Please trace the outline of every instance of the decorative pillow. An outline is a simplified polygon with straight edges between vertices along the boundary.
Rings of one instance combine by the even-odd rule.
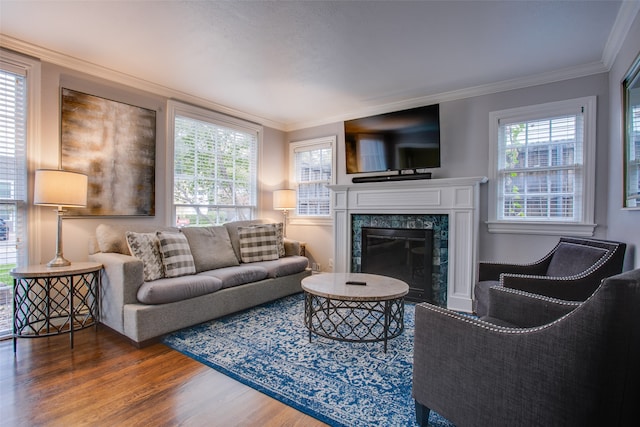
[[[182,229],[182,232],[187,238],[192,255],[194,259],[196,270],[198,272],[239,265],[239,261],[233,249],[227,230],[224,226],[211,226],[207,227],[186,227]]]
[[[278,253],[279,257],[283,257],[286,255],[284,243],[283,227],[283,223],[281,222],[282,223],[278,223],[270,224],[275,227],[276,231],[276,235],[278,248]]]
[[[125,235],[126,231],[120,227],[113,226],[105,224],[99,224],[96,229],[96,236],[101,253],[119,253],[129,255],[130,253],[127,246],[128,246]]]
[[[130,251],[133,256],[139,259],[143,262],[143,269],[145,282],[153,281],[164,277],[164,270],[159,247],[159,242],[155,233],[139,233],[127,231],[126,236],[127,243]]]
[[[186,236],[181,233],[174,233],[158,231],[156,234],[159,240],[160,251],[162,256],[162,260],[164,267],[165,277],[175,277],[192,274],[196,273],[195,265]]]
[[[238,231],[240,243],[241,262],[247,263],[260,261],[277,260],[279,257],[278,252],[277,235],[275,227],[271,225],[260,225],[249,227],[239,227]]]

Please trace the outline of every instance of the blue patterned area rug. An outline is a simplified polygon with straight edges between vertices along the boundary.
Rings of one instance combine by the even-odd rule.
[[[407,303],[405,309],[405,329],[402,335],[389,341],[387,353],[383,352],[383,343],[346,343],[313,336],[311,343],[304,322],[304,301],[301,293],[280,300],[171,334],[163,340],[166,345],[251,387],[332,426],[415,426],[415,409],[411,395],[414,319],[414,304]],[[446,420],[432,411],[429,422],[433,427],[454,427]]]

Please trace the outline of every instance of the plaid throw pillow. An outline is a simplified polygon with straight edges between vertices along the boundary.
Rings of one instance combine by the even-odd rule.
[[[144,281],[148,282],[159,279],[164,277],[164,269],[160,253],[159,242],[155,233],[139,233],[127,231],[126,236],[127,243],[130,251],[133,256],[141,260],[143,264]]]
[[[157,231],[157,236],[159,241],[165,273],[165,277],[177,277],[196,273],[195,265],[186,236],[181,233],[174,233]]]
[[[279,258],[279,253],[278,249],[276,228],[270,225],[259,225],[248,227],[238,227],[238,233],[239,237],[241,258],[242,262],[247,263],[260,261],[275,260]]]

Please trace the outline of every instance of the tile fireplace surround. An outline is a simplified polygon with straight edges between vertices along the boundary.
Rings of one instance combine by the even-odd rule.
[[[487,181],[487,177],[470,177],[406,181],[393,181],[330,186],[332,199],[334,238],[334,272],[351,272],[351,215],[358,214],[432,214],[449,215],[449,226],[447,290],[447,307],[456,310],[472,312],[473,287],[476,281],[479,216],[479,186]]]

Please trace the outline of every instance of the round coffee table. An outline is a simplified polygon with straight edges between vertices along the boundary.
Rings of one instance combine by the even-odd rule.
[[[378,275],[362,273],[321,273],[304,278],[301,283],[305,294],[305,325],[309,331],[309,341],[313,333],[333,340],[355,342],[375,342],[384,341],[384,351],[387,352],[387,341],[400,335],[404,328],[404,296],[409,292],[409,286],[404,282],[394,278]]]

